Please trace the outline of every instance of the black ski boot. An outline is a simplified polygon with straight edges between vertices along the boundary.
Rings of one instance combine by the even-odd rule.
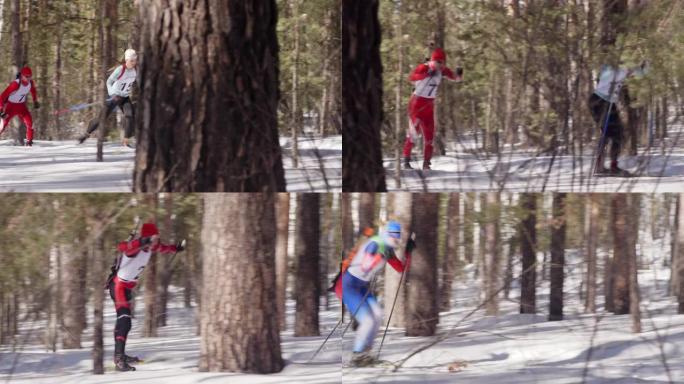
[[[428,160],[424,160],[423,164],[423,168],[421,169],[426,170],[431,170],[431,162]]]
[[[126,363],[130,364],[141,363],[143,360],[136,356],[134,356],[124,355],[123,359]]]
[[[618,167],[617,162],[616,163],[615,161],[611,163],[611,167],[609,171],[610,176],[625,177],[630,177],[634,175],[630,172]]]
[[[413,168],[410,163],[411,160],[410,157],[405,157],[404,160],[404,169],[413,169]]]
[[[33,143],[33,140],[28,140],[26,141],[25,142],[25,146],[28,147],[32,147]]]
[[[124,372],[129,371],[134,371],[137,369],[129,364],[126,360],[125,355],[124,357],[116,359],[115,362],[115,367],[116,371]]]
[[[89,133],[88,135],[87,133],[83,135],[78,138],[78,144],[83,144],[83,142],[84,142],[88,139],[89,135]]]
[[[365,351],[363,352],[355,352],[352,354],[351,365],[355,367],[364,367],[371,366],[375,363],[375,359],[371,356],[370,351]]]

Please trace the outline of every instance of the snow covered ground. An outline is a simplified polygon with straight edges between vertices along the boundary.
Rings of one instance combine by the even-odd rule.
[[[57,141],[45,141],[37,140],[31,148],[13,146],[10,140],[0,141],[0,192],[130,192],[132,188],[132,177],[134,166],[135,150],[122,146],[118,143],[104,143],[104,162],[100,163],[95,162],[96,140],[89,140],[82,145],[77,145],[75,140]],[[291,140],[281,137],[288,192],[313,192],[341,191],[342,143],[341,135],[323,138],[301,138],[299,142],[301,160],[298,169],[293,167],[290,155]]]
[[[498,156],[494,154],[486,155],[472,136],[461,137],[457,142],[449,142],[446,156],[433,156],[431,171],[404,170],[400,171],[401,185],[397,187],[394,158],[385,158],[384,165],[387,175],[388,190],[427,191],[477,191],[500,190],[524,192],[556,191],[561,192],[681,192],[684,188],[684,126],[679,125],[670,131],[670,137],[650,148],[638,148],[638,156],[622,156],[619,160],[619,166],[640,176],[635,178],[589,177],[595,145],[584,148],[582,155],[557,155],[508,146]],[[413,151],[413,167],[419,170],[422,166],[422,147],[418,146]]]
[[[540,282],[537,291],[537,315],[518,315],[518,281],[513,282],[510,299],[501,299],[499,316],[486,316],[478,307],[479,281],[474,278],[475,267],[468,264],[454,286],[452,311],[441,313],[437,337],[448,336],[440,343],[410,358],[396,372],[391,365],[362,368],[341,367],[349,358],[354,332],[350,329],[341,340],[340,334],[345,325],[340,326],[315,360],[309,361],[312,354],[335,325],[339,317],[339,304],[332,298],[330,311],[321,310],[321,337],[294,337],[291,329],[294,319],[294,301],[288,301],[288,330],[281,333],[283,356],[287,364],[282,372],[270,375],[198,372],[199,339],[195,334],[194,308],[183,308],[181,292],[173,288],[168,319],[170,325],[160,328],[160,337],[143,339],[140,335],[144,313],[141,293],[127,350],[146,359],[136,372],[114,373],[111,361],[113,346],[111,338],[115,315],[110,300],[105,307],[105,344],[107,373],[100,376],[90,375],[91,364],[89,330],[85,334],[84,350],[46,352],[40,340],[45,321],[23,323],[16,353],[7,346],[0,348],[0,380],[8,383],[37,384],[73,383],[78,384],[111,383],[290,383],[458,383],[481,384],[504,383],[521,384],[538,383],[563,384],[587,382],[595,384],[684,383],[684,315],[676,314],[677,302],[666,294],[670,268],[662,266],[671,240],[667,236],[654,240],[649,233],[642,232],[638,248],[640,259],[639,281],[642,300],[642,334],[632,334],[630,316],[603,313],[602,294],[597,304],[598,315],[584,314],[580,293],[582,269],[581,256],[576,250],[566,250],[565,320],[551,322],[546,320],[549,287],[547,281]],[[390,329],[382,350],[381,359],[396,363],[418,348],[434,341],[436,337],[405,337],[401,329]],[[515,265],[514,276],[519,276],[521,266]],[[377,351],[381,334],[374,343]],[[605,254],[608,249],[599,249],[599,255]],[[602,274],[599,268],[599,288]]]

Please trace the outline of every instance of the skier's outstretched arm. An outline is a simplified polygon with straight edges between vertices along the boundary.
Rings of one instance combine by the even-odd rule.
[[[119,251],[124,253],[125,256],[130,257],[135,257],[140,250],[142,246],[140,240],[134,240],[129,242],[125,241],[120,242],[117,247]]]
[[[184,247],[181,242],[177,244],[164,244],[160,243],[152,248],[152,250],[156,252],[169,254],[170,253],[174,253],[182,251]]]
[[[410,264],[411,254],[416,245],[413,238],[409,238],[406,245],[404,255],[404,260],[403,262],[397,258],[395,253],[388,261],[388,265],[389,263],[396,271],[401,273],[409,268]]]
[[[462,69],[458,68],[455,74],[450,68],[446,67],[442,69],[442,71],[443,75],[448,79],[452,81],[459,81],[463,80]]]

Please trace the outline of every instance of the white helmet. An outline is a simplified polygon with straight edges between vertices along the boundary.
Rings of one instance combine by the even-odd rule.
[[[135,50],[133,49],[127,49],[124,54],[125,60],[136,60],[137,58],[137,54]]]

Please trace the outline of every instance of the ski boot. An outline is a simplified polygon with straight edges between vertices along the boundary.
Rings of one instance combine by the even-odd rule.
[[[634,175],[630,172],[618,167],[617,162],[611,162],[611,167],[609,171],[610,175],[620,177],[630,177]]]
[[[143,360],[136,356],[134,356],[124,355],[123,358],[124,361],[129,364],[134,364],[143,362]]]
[[[358,367],[364,367],[371,366],[375,363],[375,359],[371,356],[370,351],[364,351],[362,352],[353,352],[351,362],[351,366]]]
[[[137,369],[129,364],[126,360],[125,354],[124,357],[119,358],[115,360],[115,367],[116,371],[124,372],[129,371],[134,371]]]
[[[33,143],[33,140],[26,140],[25,142],[25,146],[28,147],[32,147]]]
[[[90,134],[86,134],[88,133],[84,134],[78,138],[78,144],[82,144],[88,139],[89,135]]]
[[[407,170],[413,169],[413,168],[410,163],[410,157],[406,157],[405,156],[403,166],[404,164],[404,169],[408,169]]]
[[[424,160],[422,169],[425,170],[431,170],[431,162],[428,160]]]

